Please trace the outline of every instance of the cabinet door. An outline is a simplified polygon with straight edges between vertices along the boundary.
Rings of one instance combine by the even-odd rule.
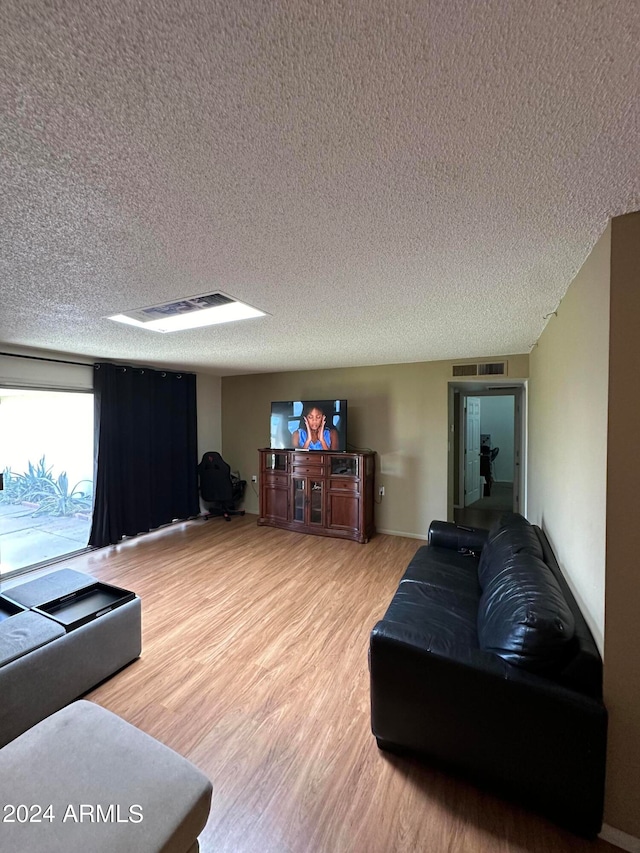
[[[361,525],[360,518],[360,497],[359,492],[352,488],[342,488],[336,489],[332,487],[328,494],[328,525],[330,529],[354,533],[358,532]]]
[[[289,494],[287,486],[276,483],[265,483],[263,487],[263,507],[262,516],[269,521],[280,522],[288,521]]]
[[[304,526],[319,527],[324,525],[325,512],[324,507],[324,484],[323,479],[308,476],[302,477],[293,476],[292,481],[292,521]]]
[[[339,476],[344,476],[350,478],[355,478],[359,477],[359,459],[355,456],[350,456],[343,454],[329,457],[329,472],[332,478]]]
[[[264,469],[268,471],[273,471],[286,472],[287,468],[287,455],[283,452],[262,452]]]
[[[358,533],[361,525],[360,513],[361,507],[361,495],[360,460],[358,456],[342,455],[335,455],[330,458],[330,475],[328,497],[328,509],[327,513],[328,527],[333,530],[351,534]]]
[[[297,522],[302,524],[306,524],[306,503],[307,497],[306,478],[302,477],[292,477],[292,521]]]
[[[260,507],[260,518],[269,523],[288,522],[289,498],[289,482],[287,470],[287,456],[283,453],[261,451]]]
[[[324,481],[321,479],[315,479],[309,478],[308,483],[309,484],[308,523],[311,525],[324,526]]]

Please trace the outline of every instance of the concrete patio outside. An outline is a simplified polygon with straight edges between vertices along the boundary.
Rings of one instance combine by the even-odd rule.
[[[22,505],[0,504],[0,577],[14,571],[39,564],[85,548],[88,541],[91,522],[89,518],[76,517],[34,516],[34,508]]]

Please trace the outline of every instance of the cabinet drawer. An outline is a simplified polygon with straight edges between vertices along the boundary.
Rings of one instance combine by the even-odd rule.
[[[294,452],[291,459],[291,464],[294,465],[323,465],[325,460],[324,454],[313,451],[307,451],[305,452]]]
[[[275,471],[271,470],[267,470],[264,474],[264,483],[271,486],[276,485],[287,486],[289,481],[289,475],[284,472]]]
[[[294,476],[299,475],[307,475],[319,477],[323,476],[324,472],[324,467],[322,459],[315,460],[311,460],[307,460],[298,462],[294,460],[292,467],[292,472]]]
[[[354,478],[338,478],[332,477],[330,480],[330,488],[333,490],[344,490],[357,491],[359,486],[359,480]]]

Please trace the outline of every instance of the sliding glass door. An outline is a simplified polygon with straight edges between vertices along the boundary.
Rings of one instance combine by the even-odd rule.
[[[93,393],[7,388],[0,387],[0,471],[3,475],[4,488],[0,492],[0,572],[3,577],[58,559],[87,547],[90,529],[93,495]]]

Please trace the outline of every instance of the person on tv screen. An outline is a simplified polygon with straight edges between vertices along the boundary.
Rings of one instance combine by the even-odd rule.
[[[339,438],[338,431],[332,426],[327,424],[327,418],[322,408],[315,403],[305,408],[302,414],[302,421],[305,426],[298,429],[293,433],[293,447],[308,450],[339,450]]]

